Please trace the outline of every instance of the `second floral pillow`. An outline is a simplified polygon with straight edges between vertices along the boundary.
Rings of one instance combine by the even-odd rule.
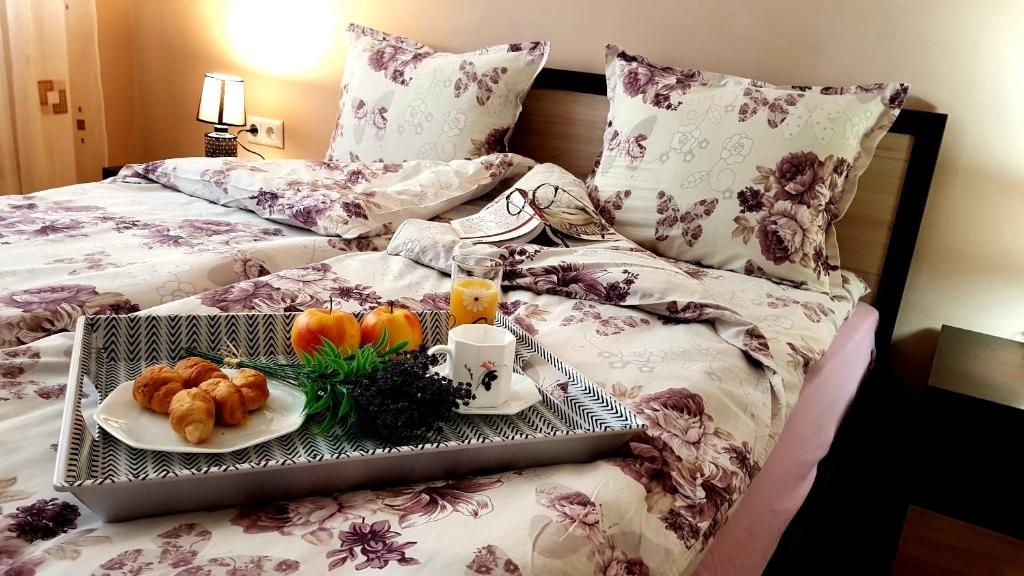
[[[784,87],[727,75],[655,65],[643,57],[628,54],[615,45],[607,47],[606,70],[610,108],[602,155],[591,179],[589,191],[593,203],[619,233],[664,256],[726,270],[741,272],[824,292],[839,284],[839,253],[833,223],[843,215],[852,200],[858,179],[867,167],[876,146],[902,108],[909,86],[896,83],[833,87],[794,86]]]
[[[415,41],[351,23],[348,29],[348,53],[341,91],[337,123],[326,157],[327,161],[374,161],[441,160],[470,159],[507,150],[508,139],[521,110],[521,103],[547,58],[549,46],[548,42],[528,42],[494,46],[463,54],[441,53]]]

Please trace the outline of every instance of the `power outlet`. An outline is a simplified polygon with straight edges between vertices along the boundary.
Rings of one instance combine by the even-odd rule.
[[[278,148],[284,148],[284,129],[282,120],[255,116],[248,116],[248,124],[250,128],[255,127],[259,130],[255,135],[250,133],[248,137],[249,143]]]

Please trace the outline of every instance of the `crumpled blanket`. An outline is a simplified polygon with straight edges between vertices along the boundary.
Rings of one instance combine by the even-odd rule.
[[[615,575],[683,574],[691,571],[769,454],[800,387],[806,366],[823,353],[865,288],[851,276],[844,294],[833,297],[780,286],[764,280],[660,259],[627,244],[617,243],[569,249],[521,245],[493,249],[506,265],[502,313],[634,410],[650,426],[613,457],[591,463],[512,471],[483,477],[444,479],[421,484],[319,495],[290,501],[104,525],[69,494],[55,493],[50,484],[72,336],[63,333],[0,352],[0,507],[0,571],[28,574],[348,574],[368,571],[403,574],[592,574]],[[438,270],[458,244],[440,225],[411,221],[397,230],[388,253],[351,253],[259,278],[249,278],[142,313],[227,313],[257,310],[267,312],[331,303],[350,309],[370,308],[391,301],[412,307],[446,309],[450,279]],[[538,384],[555,399],[567,392],[556,381]]]

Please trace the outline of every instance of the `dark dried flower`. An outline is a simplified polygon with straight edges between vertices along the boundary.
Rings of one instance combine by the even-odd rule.
[[[80,511],[76,505],[54,498],[37,500],[33,503],[18,507],[15,511],[5,516],[13,521],[8,527],[8,531],[12,532],[20,539],[26,542],[31,543],[37,540],[48,540],[77,527],[76,522],[80,515]]]
[[[357,422],[363,432],[390,445],[401,445],[423,440],[440,429],[440,424],[451,416],[452,410],[461,404],[466,405],[474,397],[469,386],[455,383],[448,379],[430,371],[437,360],[422,351],[414,351],[396,356],[377,372],[363,376],[348,386],[348,391],[355,402],[358,418]]]

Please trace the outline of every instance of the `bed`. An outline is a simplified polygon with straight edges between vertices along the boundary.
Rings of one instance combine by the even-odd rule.
[[[519,283],[506,293],[502,311],[666,433],[637,439],[625,453],[604,461],[306,498],[302,500],[112,524],[101,524],[88,510],[52,493],[50,478],[71,336],[59,333],[0,350],[0,428],[7,457],[0,475],[0,503],[8,529],[0,539],[0,568],[36,574],[79,572],[123,574],[144,569],[160,573],[307,573],[375,569],[400,573],[539,574],[755,574],[762,571],[776,548],[792,553],[801,530],[789,521],[810,522],[801,506],[818,487],[817,470],[850,403],[888,381],[867,378],[874,357],[875,373],[883,368],[945,120],[943,115],[906,110],[885,140],[840,231],[845,265],[865,281],[849,276],[849,290],[837,300],[748,277],[666,261],[613,244],[581,254],[563,248],[516,254]],[[339,305],[359,308],[397,297],[410,306],[445,309],[447,278],[441,273],[452,246],[437,223],[398,228],[386,252],[308,253],[308,262],[284,261],[250,278],[230,278],[200,294],[201,288],[141,313],[266,311],[288,307],[273,295],[288,290],[308,295],[307,305],[344,294]],[[598,75],[546,69],[538,78],[513,137],[513,150],[540,162],[555,162],[582,177],[591,167],[605,120],[604,79]],[[681,470],[664,463],[666,441],[677,442],[720,475],[693,472],[692,494],[680,494],[665,476]],[[575,264],[590,281],[565,282],[564,263]],[[295,240],[318,246],[326,240],[298,232]],[[669,403],[687,416],[665,420]],[[251,214],[246,223],[277,228]],[[687,392],[671,385],[686,377]]]

